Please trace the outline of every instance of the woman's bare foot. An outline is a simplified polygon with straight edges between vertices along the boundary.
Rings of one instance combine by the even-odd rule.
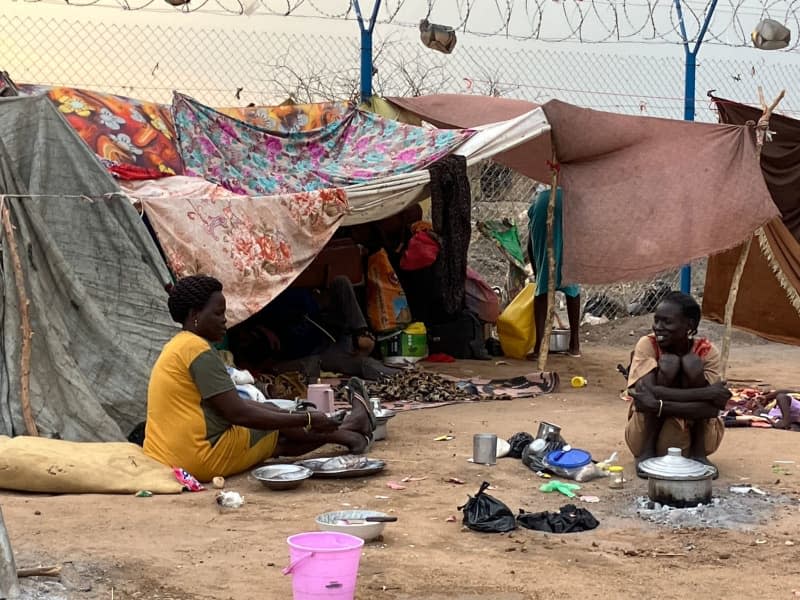
[[[356,431],[346,430],[342,427],[337,431],[343,438],[344,443],[352,454],[362,454],[368,451],[371,444],[371,438],[365,434]]]

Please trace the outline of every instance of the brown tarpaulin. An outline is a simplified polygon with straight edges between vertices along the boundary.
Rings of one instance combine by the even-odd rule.
[[[800,316],[776,277],[762,248],[766,250],[781,268],[784,286],[800,292],[800,164],[800,121],[780,115],[772,115],[769,128],[776,134],[762,147],[761,168],[773,199],[781,213],[781,219],[775,219],[764,227],[764,239],[754,238],[742,278],[733,317],[733,326],[750,331],[771,340],[800,345]],[[729,289],[736,263],[740,254],[740,247],[709,258],[703,302],[703,313],[708,318],[722,323]],[[760,109],[721,99],[714,98],[718,108],[721,121],[732,124],[743,124],[749,121],[757,121],[762,113]]]
[[[753,129],[739,126],[708,124],[614,114],[580,108],[558,101],[550,101],[542,107],[552,128],[551,137],[556,148],[564,190],[564,260],[562,272],[565,283],[601,284],[643,279],[701,257],[726,250],[740,243],[761,225],[779,215],[756,162]],[[470,127],[511,118],[536,107],[523,101],[467,95],[390,98],[392,102],[438,126]],[[497,160],[538,181],[549,181],[550,140],[543,136],[532,143],[523,144]]]

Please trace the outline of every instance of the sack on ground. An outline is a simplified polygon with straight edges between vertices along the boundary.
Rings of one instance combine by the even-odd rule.
[[[534,317],[534,306],[535,284],[529,282],[500,315],[497,320],[497,330],[501,346],[505,355],[515,359],[524,360],[533,347],[536,340],[536,335]]]
[[[367,315],[371,327],[375,332],[382,333],[389,332],[404,328],[412,322],[411,313],[406,296],[395,272],[392,267],[385,249],[381,250],[369,257],[367,275]]]
[[[23,436],[12,438],[0,435],[0,488],[25,492],[64,494],[101,493],[106,494],[133,494],[143,489],[156,494],[181,494],[182,487],[173,474],[172,469],[146,456],[138,445],[127,443],[101,443],[73,442],[46,438]]]
[[[463,513],[463,524],[472,530],[485,533],[500,533],[516,529],[516,521],[513,513],[504,503],[485,493],[486,488],[490,487],[490,483],[484,481],[475,497],[470,497],[467,503],[459,508]]]

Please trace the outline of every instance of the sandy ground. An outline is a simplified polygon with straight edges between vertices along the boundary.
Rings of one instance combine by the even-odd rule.
[[[589,331],[582,360],[555,356],[551,366],[565,378],[579,374],[589,378],[588,387],[533,399],[463,405],[402,413],[390,422],[388,441],[376,443],[371,455],[388,461],[388,470],[372,478],[351,480],[310,480],[296,492],[268,492],[246,476],[230,479],[229,486],[246,496],[246,506],[230,514],[218,514],[212,492],[148,498],[95,496],[67,497],[3,495],[2,508],[20,566],[50,563],[66,564],[68,594],[41,592],[38,597],[176,599],[291,599],[291,581],[279,572],[287,563],[286,536],[313,529],[316,514],[354,506],[392,512],[400,521],[387,526],[383,541],[367,544],[362,557],[357,597],[361,599],[476,599],[515,600],[538,598],[790,598],[800,594],[800,471],[777,474],[771,468],[774,460],[800,460],[800,435],[792,432],[730,429],[715,459],[723,476],[714,484],[715,494],[725,497],[731,484],[745,482],[757,485],[782,502],[771,505],[754,499],[755,524],[725,529],[675,529],[646,522],[634,514],[635,498],[646,494],[646,482],[633,479],[624,490],[610,490],[605,479],[585,484],[580,493],[599,496],[601,503],[585,505],[602,523],[595,531],[561,536],[519,530],[509,535],[486,535],[463,530],[458,509],[485,479],[498,489],[491,492],[514,510],[557,510],[567,499],[538,491],[541,481],[518,460],[503,459],[494,468],[470,464],[472,433],[490,431],[507,438],[518,431],[535,432],[540,419],[558,423],[572,445],[585,448],[601,459],[617,450],[630,477],[633,462],[622,441],[626,406],[617,396],[624,382],[614,367],[625,360],[641,324],[624,323]],[[740,335],[733,353],[731,379],[761,379],[777,386],[800,386],[800,348],[761,343]],[[459,362],[449,370],[466,374],[517,374],[532,370],[529,365]],[[385,485],[407,476],[427,477],[396,492]],[[449,432],[454,440],[437,443],[434,438]],[[464,486],[443,481],[451,476],[465,481]]]

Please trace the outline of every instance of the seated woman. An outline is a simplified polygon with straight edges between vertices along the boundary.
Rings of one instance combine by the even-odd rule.
[[[694,339],[701,317],[701,308],[691,296],[678,292],[670,292],[658,306],[654,316],[653,333],[643,337],[636,344],[628,377],[629,394],[633,397],[625,433],[626,442],[636,459],[637,473],[642,477],[638,463],[650,457],[664,455],[669,447],[681,448],[684,455],[712,466],[707,457],[718,449],[724,433],[724,425],[718,415],[731,395],[720,377],[719,351],[705,338]]]
[[[353,454],[365,451],[371,439],[374,423],[362,382],[355,380],[351,383],[352,412],[341,424],[320,412],[288,412],[269,405],[241,399],[220,357],[211,344],[222,340],[226,332],[226,304],[220,281],[206,276],[191,276],[179,280],[170,291],[168,305],[171,317],[184,328],[165,345],[153,368],[149,384],[144,449],[147,455],[171,467],[182,467],[201,481],[209,481],[215,476],[227,476],[241,472],[274,456],[299,456],[328,443],[346,446]]]

